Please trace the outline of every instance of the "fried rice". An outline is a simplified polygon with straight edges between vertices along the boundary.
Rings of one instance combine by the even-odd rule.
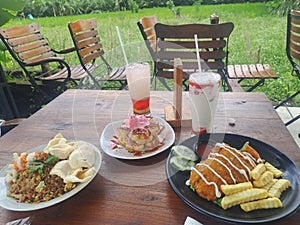
[[[29,174],[28,170],[19,171],[16,181],[10,186],[8,196],[18,199],[19,202],[32,203],[38,203],[48,201],[57,197],[61,196],[67,192],[75,188],[78,185],[75,183],[64,183],[62,178],[56,175],[51,175],[49,174],[54,165],[45,165],[43,169],[43,173],[39,174],[37,170]]]

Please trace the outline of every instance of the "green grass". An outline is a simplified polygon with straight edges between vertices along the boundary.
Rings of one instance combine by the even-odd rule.
[[[40,24],[44,36],[47,37],[53,48],[60,49],[72,46],[71,39],[67,27],[67,23],[78,19],[97,18],[100,34],[108,60],[115,66],[121,65],[125,62],[121,52],[120,45],[115,27],[118,26],[123,40],[129,61],[144,60],[150,60],[148,53],[136,23],[141,17],[156,14],[160,22],[170,24],[197,23],[209,23],[209,17],[212,13],[216,13],[220,18],[220,22],[225,22],[230,21],[234,23],[235,28],[230,38],[229,45],[230,54],[229,57],[229,64],[235,64],[268,63],[281,78],[276,81],[269,81],[263,86],[257,89],[266,93],[271,100],[278,101],[284,98],[294,90],[299,88],[299,82],[289,75],[291,68],[285,53],[286,21],[286,17],[279,17],[270,15],[264,3],[245,3],[243,4],[209,5],[181,7],[181,18],[176,18],[168,8],[163,8],[141,9],[138,13],[124,12],[116,12],[73,16],[69,17],[36,18],[34,21]],[[7,23],[5,27],[13,26],[32,23],[32,21],[25,19],[20,19]],[[77,63],[76,55],[72,55],[67,59],[72,63]],[[293,86],[288,88],[291,79]]]

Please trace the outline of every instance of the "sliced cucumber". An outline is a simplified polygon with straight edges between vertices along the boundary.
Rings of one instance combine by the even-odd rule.
[[[194,151],[187,147],[183,145],[175,145],[177,146],[173,146],[171,150],[173,154],[174,155],[181,158],[191,161],[197,161],[198,159],[198,157]]]
[[[170,160],[170,164],[176,169],[182,171],[189,171],[195,166],[195,162],[187,160],[184,159],[176,156],[172,156]]]

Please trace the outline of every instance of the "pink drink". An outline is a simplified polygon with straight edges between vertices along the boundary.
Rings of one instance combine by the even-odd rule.
[[[133,63],[126,66],[126,71],[125,71],[128,84],[129,90],[133,105],[133,110],[135,114],[149,114],[150,112],[150,66],[148,63],[144,63],[140,62],[142,63]]]
[[[147,98],[139,100],[136,100],[132,99],[133,105],[133,110],[135,114],[148,114],[150,111],[150,97]]]
[[[212,124],[217,105],[219,92],[220,82],[220,75],[216,73],[210,72],[194,73],[190,75],[189,80],[189,91],[190,105],[192,117],[192,129],[194,133],[199,134],[207,133],[212,131]]]

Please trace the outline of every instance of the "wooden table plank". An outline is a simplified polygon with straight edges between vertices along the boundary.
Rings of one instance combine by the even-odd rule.
[[[204,224],[211,224],[222,223],[197,212],[185,204],[174,192],[168,182],[165,173],[165,165],[169,150],[148,159],[131,161],[114,159],[103,153],[103,161],[99,173],[87,187],[76,195],[61,203],[44,209],[30,212],[14,212],[0,208],[0,224],[19,218],[30,216],[34,224],[170,224],[183,224],[186,216],[190,216],[200,221]],[[131,112],[131,103],[128,91],[101,91],[79,90],[68,90],[22,123],[16,128],[4,136],[0,138],[0,164],[1,168],[12,160],[12,153],[26,150],[45,143],[59,132],[69,139],[81,139],[92,143],[100,148],[99,138],[106,124],[110,122],[126,118]],[[263,93],[221,93],[214,126],[214,132],[230,132],[250,136],[266,142],[281,150],[295,161],[299,167],[300,159],[299,149],[284,125],[272,107],[271,103]],[[164,105],[172,103],[172,92],[151,92],[151,111],[153,115],[164,117]],[[180,143],[191,135],[191,128],[176,128],[176,143]],[[296,224],[300,218],[299,209],[293,215],[269,224]],[[184,104],[188,104],[188,93],[183,93]],[[236,120],[234,126],[228,125],[232,119]]]

